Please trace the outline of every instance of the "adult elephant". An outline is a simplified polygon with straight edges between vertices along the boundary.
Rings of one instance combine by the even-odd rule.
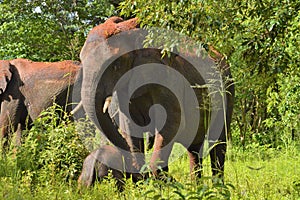
[[[210,154],[213,175],[223,175],[226,147],[226,134],[229,129],[233,107],[234,86],[231,81],[230,69],[223,56],[212,47],[208,49],[208,57],[202,49],[200,57],[193,52],[175,53],[170,51],[168,56],[162,56],[162,49],[154,47],[143,48],[143,43],[148,32],[137,29],[138,23],[136,18],[125,21],[118,17],[112,17],[102,24],[93,28],[88,35],[80,56],[83,67],[83,77],[82,98],[83,106],[89,117],[114,145],[120,149],[125,159],[127,170],[139,170],[144,163],[144,147],[143,132],[151,132],[155,137],[154,150],[150,160],[150,167],[156,176],[160,169],[168,171],[168,161],[174,142],[178,142],[187,148],[190,159],[190,165],[191,171],[196,171],[198,176],[202,176],[200,171],[202,163],[203,145],[206,134],[211,148]],[[106,110],[111,100],[111,94],[120,106],[119,111],[119,120],[115,125],[111,117]],[[213,77],[212,72],[216,75],[217,80],[211,84],[218,85],[218,93],[208,88],[209,82]],[[215,101],[221,108],[205,108],[207,102]],[[188,40],[184,39],[185,44],[189,44]],[[183,76],[185,78],[178,78],[178,74]],[[117,132],[120,128],[122,136]],[[222,101],[217,103],[216,99]]]
[[[55,103],[64,107],[66,111],[71,111],[72,107],[71,103],[71,92],[77,83],[80,88],[80,75],[79,75],[81,67],[79,62],[70,61],[52,62],[35,62],[25,59],[16,59],[12,60],[0,60],[0,97],[1,101],[0,124],[1,133],[0,137],[8,139],[10,133],[15,132],[17,133],[17,142],[20,143],[21,131],[26,127],[26,119],[28,115],[30,116],[29,120],[33,120],[37,118],[42,111]]]

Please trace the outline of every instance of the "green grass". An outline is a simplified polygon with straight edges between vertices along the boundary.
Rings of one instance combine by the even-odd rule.
[[[290,143],[281,148],[276,149],[256,144],[249,145],[245,148],[237,147],[231,147],[228,151],[225,166],[225,184],[220,184],[217,179],[212,181],[209,158],[205,159],[203,165],[203,178],[199,180],[192,180],[189,174],[189,164],[186,152],[180,145],[175,145],[171,155],[170,174],[176,181],[162,181],[150,179],[133,184],[131,179],[126,180],[125,190],[120,194],[115,186],[115,180],[108,178],[100,183],[96,183],[94,187],[78,190],[77,181],[83,160],[87,153],[78,133],[70,122],[64,121],[57,126],[56,117],[49,111],[45,117],[34,122],[34,128],[27,132],[27,136],[21,148],[13,148],[4,156],[0,151],[0,200],[33,199],[92,199],[168,199],[247,199],[251,200],[264,199],[300,199],[300,144]]]
[[[0,183],[0,198],[3,199],[189,199],[193,197],[200,199],[234,199],[300,199],[300,170],[299,166],[300,154],[299,148],[292,145],[286,149],[277,150],[265,148],[249,149],[244,151],[237,149],[232,149],[228,154],[228,158],[226,162],[225,181],[225,185],[212,185],[210,175],[209,162],[208,158],[204,163],[204,178],[196,182],[190,178],[188,168],[188,160],[186,154],[181,157],[172,163],[170,167],[170,172],[177,182],[162,182],[155,180],[144,181],[135,185],[128,179],[123,193],[119,193],[114,185],[114,180],[109,179],[97,184],[93,187],[88,189],[78,190],[76,180],[65,182],[61,180],[42,183],[33,184],[32,179],[34,175],[27,171],[18,173],[5,169],[5,160],[2,160],[1,169],[7,172],[7,176],[1,172]],[[53,175],[49,174],[49,181]]]
[[[298,150],[293,145],[288,149],[277,150],[271,149],[254,149],[249,152],[231,152],[239,155],[239,158],[237,158],[227,161],[226,166],[226,171],[225,176],[227,181],[231,182],[236,187],[232,192],[233,199],[300,199],[300,172],[299,163],[300,159],[299,148]],[[251,155],[251,154],[257,155],[255,157]],[[252,152],[256,150],[256,153]]]

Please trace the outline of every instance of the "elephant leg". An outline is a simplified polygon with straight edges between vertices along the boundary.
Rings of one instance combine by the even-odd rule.
[[[129,147],[130,147],[130,151],[132,155],[133,159],[133,163],[132,164],[134,168],[134,171],[138,172],[145,163],[144,150],[144,143],[143,138],[139,138],[128,135],[125,131],[121,130],[120,131],[120,132],[123,137],[126,141]]]
[[[224,170],[225,156],[227,147],[226,142],[227,144],[227,138],[230,134],[230,127],[233,105],[233,101],[234,89],[235,88],[231,87],[229,89],[229,93],[226,93],[228,102],[227,103],[226,114],[226,118],[224,118],[224,110],[220,109],[217,114],[216,118],[212,124],[208,138],[209,144],[209,148],[211,148],[210,155],[211,161],[212,175],[219,178],[223,179],[224,175]],[[219,133],[219,130],[215,127],[219,127],[221,122],[223,125],[220,135],[219,135],[215,133]]]
[[[221,142],[221,143],[215,145],[210,152],[211,164],[212,171],[212,175],[221,178],[223,178],[224,174],[224,168],[225,158],[226,148],[226,144],[225,142]]]
[[[11,132],[13,132],[14,122],[13,124],[13,119],[11,119],[9,111],[4,111],[6,110],[1,109],[0,123],[1,131],[1,141],[3,145],[3,147],[7,147],[9,143],[10,138],[9,137]]]
[[[6,125],[3,124],[7,124],[6,120],[5,118],[1,116],[0,118],[1,124],[1,132],[0,139],[1,143],[3,146],[4,147],[8,145],[8,131]]]
[[[144,140],[143,138],[131,137],[133,148],[132,152],[133,152],[134,155],[137,160],[137,162],[140,168],[141,167],[145,164],[144,148],[145,148],[144,144]]]
[[[154,148],[153,153],[150,160],[150,167],[154,176],[158,177],[161,173],[161,171],[168,172],[168,159],[172,150],[173,144],[175,142],[171,142],[167,140],[159,133],[156,133],[155,136],[154,144]]]
[[[143,137],[139,138],[135,137],[131,137],[131,139],[133,146],[133,152],[132,150],[133,155],[135,158],[138,166],[137,168],[140,172],[141,168],[145,165],[145,148],[144,139]],[[146,174],[136,173],[132,174],[133,181],[136,182],[143,179],[147,178],[150,175],[148,174]]]
[[[21,123],[18,123],[16,133],[15,131],[16,137],[16,144],[17,146],[21,146],[22,131],[22,127]]]
[[[152,149],[152,148],[154,144],[154,136],[152,136],[149,132],[147,133],[146,134],[146,149],[148,150]]]
[[[27,111],[25,105],[21,104],[20,100],[16,99],[16,100],[12,99],[8,102],[2,102],[1,109],[0,119],[1,137],[0,139],[5,139],[3,146],[6,147],[8,146],[11,135],[9,135],[15,132],[16,136],[16,145],[20,145],[21,141],[21,138],[22,130],[25,129],[25,124],[27,115]]]
[[[88,187],[92,185],[95,181],[96,177],[96,173],[95,168],[97,160],[97,151],[96,151],[94,152],[93,152],[85,158],[82,169],[82,171],[79,177],[78,182],[79,187],[84,186]]]
[[[188,154],[190,161],[190,172],[192,177],[195,178],[193,177],[201,178],[202,171],[202,159],[203,161],[200,151],[200,145],[196,145],[198,146],[191,146],[186,150],[188,150]]]
[[[141,136],[141,138],[134,137],[129,135],[123,131],[121,129],[121,133],[122,135],[125,139],[130,147],[133,159],[133,166],[134,172],[130,172],[128,175],[128,176],[132,176],[134,182],[136,182],[143,179],[142,175],[140,172],[141,168],[145,165],[144,144],[144,140]]]

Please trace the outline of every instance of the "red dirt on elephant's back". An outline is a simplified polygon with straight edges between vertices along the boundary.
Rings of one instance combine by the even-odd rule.
[[[80,68],[80,63],[69,60],[57,62],[34,62],[30,60],[26,59],[19,58],[19,59],[12,60],[11,63],[20,67],[24,69],[25,70],[19,70],[20,76],[27,78],[40,77],[44,77],[44,79],[51,79],[51,77],[53,77],[58,78],[56,77],[64,78],[64,76],[70,76],[75,79],[75,76]]]
[[[88,37],[87,39],[95,37],[100,38],[108,38],[113,35],[120,33],[120,32],[129,30],[137,28],[139,26],[138,23],[138,18],[135,18],[124,21],[123,20],[122,18],[113,16],[104,22],[104,23],[99,25],[95,27],[89,32]]]

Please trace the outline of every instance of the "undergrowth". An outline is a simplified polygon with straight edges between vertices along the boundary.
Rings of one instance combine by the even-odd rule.
[[[123,193],[119,192],[111,175],[101,182],[97,182],[93,187],[78,189],[77,182],[84,159],[92,148],[96,148],[100,141],[84,141],[82,135],[82,131],[78,131],[78,126],[66,116],[53,111],[61,108],[53,107],[44,112],[41,118],[34,121],[34,125],[32,129],[24,131],[22,146],[18,147],[12,143],[8,152],[2,152],[0,159],[0,199],[102,199],[300,199],[300,170],[299,166],[300,154],[300,145],[294,141],[279,148],[272,148],[267,145],[263,146],[254,144],[244,147],[234,146],[228,150],[225,171],[225,183],[211,177],[209,157],[205,159],[203,165],[203,178],[196,180],[191,178],[189,174],[189,165],[186,152],[181,157],[171,156],[176,158],[170,165],[170,171],[167,178],[162,181],[151,178],[134,184],[131,179],[127,179]],[[171,154],[184,151],[181,146],[176,144]],[[86,135],[92,135],[95,133],[83,133]]]

